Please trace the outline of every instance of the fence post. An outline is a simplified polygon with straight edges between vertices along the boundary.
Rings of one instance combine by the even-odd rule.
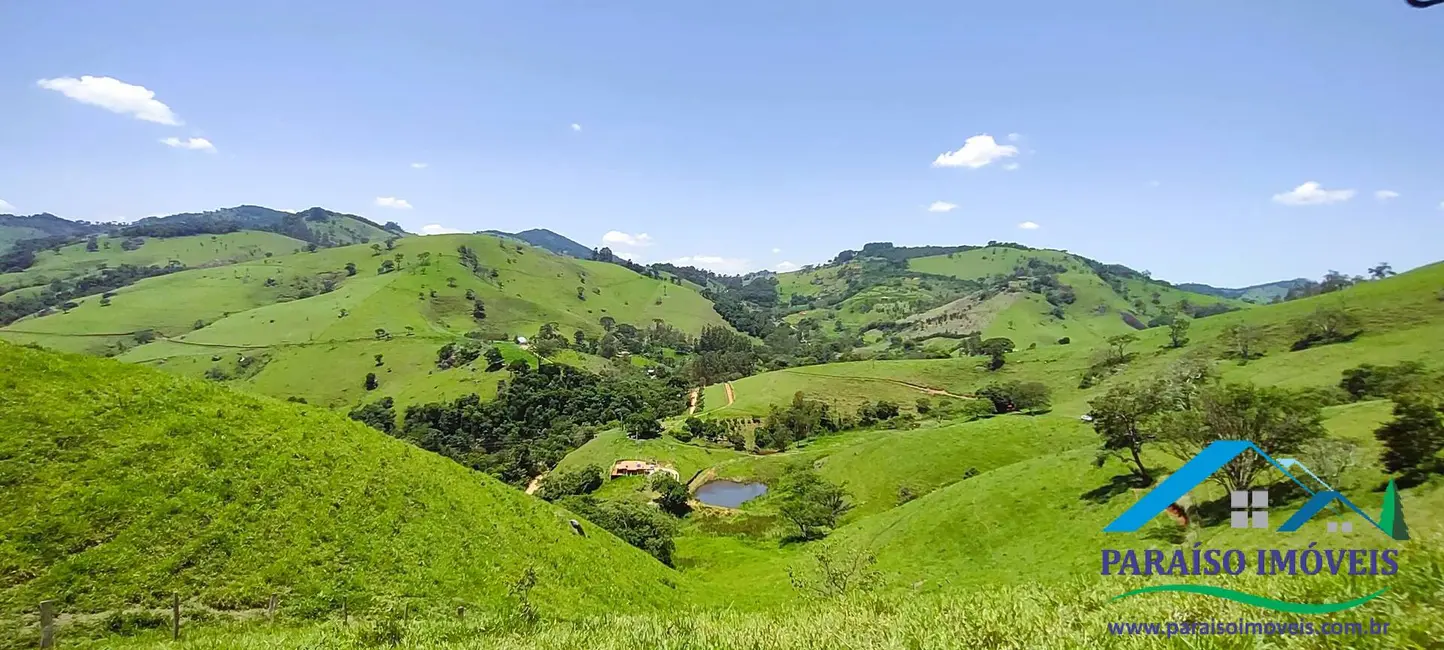
[[[456,613],[458,619],[464,619],[466,611],[465,606],[458,606]]]
[[[343,617],[343,627],[349,625],[349,615],[347,607],[347,599],[343,597],[341,605],[341,609]]]
[[[40,647],[46,649],[54,647],[54,600],[44,600],[39,603],[41,632]]]
[[[277,605],[277,594],[273,593],[270,597],[267,610],[268,620],[274,620],[275,613]]]
[[[173,623],[172,630],[173,640],[178,640],[180,631],[181,619],[181,614],[179,594],[175,593],[173,596],[173,605],[172,609],[173,619]]]

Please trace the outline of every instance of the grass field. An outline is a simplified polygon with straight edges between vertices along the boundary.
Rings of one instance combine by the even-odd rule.
[[[113,361],[41,352],[0,343],[0,472],[6,486],[0,497],[0,627],[0,638],[16,639],[17,616],[50,598],[69,614],[164,606],[176,592],[191,606],[235,611],[263,607],[272,593],[283,594],[283,607],[298,616],[338,611],[344,598],[356,612],[385,603],[413,602],[417,612],[459,603],[485,609],[505,607],[508,586],[529,566],[540,580],[532,597],[543,610],[558,616],[665,605],[675,598],[676,575],[644,553],[592,526],[583,537],[569,529],[566,513],[487,477],[322,409],[288,404]]]

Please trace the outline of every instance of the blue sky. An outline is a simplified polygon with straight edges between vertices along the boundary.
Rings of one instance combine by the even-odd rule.
[[[1444,124],[1433,118],[1444,97],[1444,9],[1414,10],[1400,0],[1161,2],[855,2],[732,0],[728,2],[369,2],[252,0],[247,2],[11,0],[0,4],[0,198],[18,213],[42,212],[97,221],[251,204],[287,209],[321,206],[420,229],[549,228],[596,247],[610,231],[613,248],[645,261],[684,259],[729,272],[818,262],[863,243],[954,244],[1006,240],[1064,249],[1150,271],[1162,279],[1240,285],[1392,262],[1399,270],[1437,260],[1444,249],[1444,186],[1435,170],[1444,150]]]

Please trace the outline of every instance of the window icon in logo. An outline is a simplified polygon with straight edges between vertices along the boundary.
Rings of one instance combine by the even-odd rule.
[[[1268,515],[1268,490],[1261,490],[1247,491],[1239,490],[1230,492],[1231,515],[1230,520],[1232,528],[1251,528],[1265,529],[1269,528]]]

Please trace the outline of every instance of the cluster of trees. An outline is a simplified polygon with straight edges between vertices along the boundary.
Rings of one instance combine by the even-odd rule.
[[[1048,410],[1051,406],[1051,393],[1047,386],[1039,382],[1014,381],[990,384],[976,392],[977,397],[990,401],[996,414],[1016,412],[1036,413]]]
[[[623,421],[636,414],[647,413],[648,417],[678,415],[685,407],[687,385],[679,379],[653,380],[626,376],[602,377],[576,368],[546,364],[532,371],[524,362],[510,367],[511,379],[501,385],[496,400],[483,402],[474,394],[445,403],[432,403],[408,407],[400,425],[391,431],[393,435],[516,485],[522,485],[592,437],[593,427]]]
[[[1314,394],[1251,384],[1225,384],[1217,382],[1206,362],[1187,360],[1175,365],[1161,376],[1136,383],[1113,386],[1105,395],[1090,401],[1092,424],[1101,439],[1096,460],[1098,466],[1111,457],[1118,457],[1129,466],[1139,486],[1153,483],[1155,476],[1142,457],[1146,448],[1155,447],[1185,462],[1216,440],[1250,440],[1271,456],[1282,457],[1298,455],[1326,438],[1321,421],[1321,403]],[[1229,491],[1249,489],[1268,463],[1256,455],[1247,454],[1229,463],[1214,477]]]
[[[437,350],[437,367],[442,370],[468,364],[484,356],[487,364],[486,370],[490,372],[500,370],[504,363],[504,358],[500,350],[494,346],[488,346],[472,341],[448,343]]]
[[[795,393],[791,402],[785,407],[772,405],[762,424],[754,432],[754,444],[759,449],[773,449],[784,452],[792,443],[824,433],[836,432],[846,425],[834,416],[828,403],[806,399],[801,391]]]

